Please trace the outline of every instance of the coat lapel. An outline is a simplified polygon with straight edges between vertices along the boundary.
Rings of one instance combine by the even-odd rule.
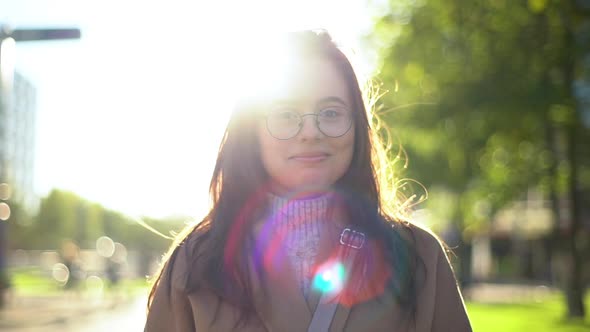
[[[300,290],[290,263],[283,246],[284,236],[268,230],[263,226],[255,228],[255,245],[252,246],[249,264],[250,275],[257,313],[268,331],[306,331],[311,319],[311,313],[307,303]]]

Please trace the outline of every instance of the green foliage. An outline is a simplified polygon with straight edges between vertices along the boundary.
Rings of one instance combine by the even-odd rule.
[[[477,229],[485,229],[486,219],[508,202],[519,197],[532,187],[546,188],[542,184],[555,157],[547,148],[547,130],[573,121],[564,64],[569,51],[564,35],[567,23],[558,2],[544,0],[524,1],[486,0],[463,1],[446,0],[442,1],[390,1],[389,11],[376,19],[373,43],[380,49],[381,63],[379,77],[388,93],[381,102],[387,106],[381,117],[400,140],[409,158],[408,176],[421,182],[428,188],[441,187],[457,196],[455,213],[451,215],[462,228],[472,225]]]
[[[552,215],[570,215],[569,224],[553,228],[553,239],[562,236],[563,243],[571,243],[584,236],[582,211],[590,199],[590,130],[582,124],[582,108],[589,100],[590,64],[587,60],[590,53],[589,30],[590,14],[581,2],[549,0],[472,0],[406,1],[390,0],[375,22],[374,45],[380,49],[380,75],[385,89],[391,91],[383,98],[382,119],[400,140],[409,159],[408,176],[446,195],[441,198],[431,195],[426,204],[432,216],[441,213],[462,233],[463,244],[468,243],[472,234],[488,232],[494,214],[512,201],[522,199],[531,188],[543,190],[552,200]],[[564,268],[571,291],[567,292],[570,316],[583,316],[584,310],[579,297],[584,284],[582,252],[587,251],[588,243],[578,246],[566,246],[573,265]],[[460,254],[461,278],[468,279],[469,264],[468,249]],[[450,208],[443,206],[445,200],[455,205]],[[568,207],[563,207],[562,200],[570,202]],[[394,150],[392,158],[400,153]],[[459,250],[468,247],[460,244]]]
[[[30,268],[11,269],[7,272],[11,275],[12,290],[19,295],[32,296],[57,296],[62,295],[64,288],[49,275],[38,267]],[[143,277],[138,279],[123,279],[117,286],[117,291],[123,290],[128,294],[144,294],[149,285],[148,281]],[[110,286],[105,288],[106,292],[113,290]],[[89,286],[88,289],[79,289],[82,291],[91,290]]]
[[[508,332],[532,331],[539,332],[580,332],[590,330],[590,319],[588,316],[584,321],[580,320],[568,321],[564,319],[566,312],[563,299],[558,298],[552,298],[538,302],[505,304],[488,304],[468,302],[467,307],[474,331],[483,332],[499,331]],[[590,306],[590,292],[586,297],[586,303]]]
[[[11,276],[11,279],[13,290],[19,294],[28,295],[32,295],[34,294],[39,296],[46,295],[54,295],[59,293],[62,289],[56,281],[38,268],[28,268],[24,269],[13,269],[8,271]]]
[[[30,244],[33,244],[35,249],[59,248],[63,238],[73,239],[76,235],[77,223],[78,222],[76,214],[78,204],[80,200],[75,194],[57,190],[52,190],[46,198],[42,199],[37,217],[34,224],[35,232],[31,233],[31,240]]]
[[[17,202],[10,202],[11,214],[9,220],[7,221],[8,225],[8,231],[10,235],[8,238],[8,246],[11,247],[19,243],[23,243],[28,239],[30,226],[33,222],[33,218],[31,214]]]
[[[127,249],[163,253],[171,243],[171,240],[154,233],[147,228],[140,222],[118,212],[107,209],[97,203],[89,202],[73,193],[55,189],[48,196],[42,199],[38,213],[33,217],[28,216],[25,211],[16,205],[14,218],[11,218],[11,223],[9,247],[15,249],[22,249],[59,250],[65,240],[72,240],[82,248],[94,248],[97,239],[102,236],[107,236],[116,242],[122,243]],[[172,231],[180,231],[185,225],[188,219],[179,217],[162,220],[151,218],[143,218],[143,222],[169,237]],[[22,222],[18,220],[31,220]]]

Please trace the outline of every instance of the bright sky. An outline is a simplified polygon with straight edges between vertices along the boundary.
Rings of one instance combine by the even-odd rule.
[[[202,216],[208,202],[208,186],[221,134],[226,122],[232,99],[227,89],[229,77],[223,72],[232,58],[240,56],[240,34],[251,34],[261,30],[281,31],[325,27],[333,37],[359,53],[357,39],[370,25],[364,0],[315,0],[183,1],[109,0],[93,1],[71,0],[0,0],[0,24],[8,24],[15,28],[44,27],[78,27],[83,31],[81,40],[18,43],[16,68],[36,86],[38,107],[35,185],[38,195],[44,195],[54,188],[69,189],[83,197],[128,214],[160,217],[174,215]]]

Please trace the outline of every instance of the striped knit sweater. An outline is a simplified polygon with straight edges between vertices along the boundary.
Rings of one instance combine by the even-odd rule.
[[[320,235],[333,225],[329,221],[329,206],[331,194],[327,193],[319,196],[309,197],[301,199],[290,199],[273,195],[269,195],[271,212],[274,217],[273,221],[276,231],[285,234],[285,247],[303,295],[307,298],[312,280],[312,268],[319,250],[320,242]]]

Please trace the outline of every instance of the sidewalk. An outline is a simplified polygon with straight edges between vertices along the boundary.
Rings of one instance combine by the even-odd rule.
[[[139,331],[138,327],[124,329],[125,320],[141,325],[141,320],[145,318],[145,306],[147,294],[109,293],[99,296],[80,293],[64,293],[44,296],[14,296],[3,310],[0,310],[0,331],[18,332],[41,331],[87,331],[87,329],[77,328],[63,328],[73,326],[80,326],[81,322],[109,320],[116,327],[107,329],[111,331]],[[482,303],[511,303],[539,301],[560,293],[557,289],[539,285],[507,284],[477,283],[464,290],[465,299]],[[129,314],[126,309],[133,302],[133,313]],[[95,330],[97,331],[106,330],[102,327]]]
[[[118,306],[132,301],[135,297],[125,294],[107,294],[90,296],[86,294],[66,293],[65,292],[52,295],[39,296],[29,295],[14,295],[8,302],[5,308],[0,311],[0,330],[8,329],[40,327],[52,324],[61,324],[77,319],[107,310],[116,308]]]

